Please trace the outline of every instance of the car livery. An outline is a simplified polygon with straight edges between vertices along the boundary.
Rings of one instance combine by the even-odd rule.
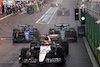
[[[63,40],[68,40],[66,41],[70,40],[77,41],[77,37],[76,33],[75,28],[69,28],[68,30],[67,26],[69,26],[69,24],[61,23],[62,24],[57,24],[53,26],[58,28],[57,29],[53,28],[50,28],[49,30],[49,34],[59,34],[62,41]]]
[[[66,42],[59,43],[55,43],[51,40],[48,38],[50,40],[43,40],[39,42],[32,42],[30,46],[30,48],[22,48],[22,49],[19,56],[19,62],[23,64],[36,63],[65,63],[66,59],[66,57],[68,54],[68,43]]]
[[[21,30],[17,29],[13,29],[13,42],[28,41],[32,41],[35,37],[38,38],[39,34],[38,30],[36,28],[32,28],[31,30],[30,26],[32,25],[21,25],[18,27],[23,27]]]
[[[53,30],[55,31],[55,34],[60,34],[59,35],[61,36],[61,40],[65,40],[66,36],[66,32],[67,30],[66,26],[69,26],[69,24],[65,24],[61,23],[63,24],[58,24],[57,26],[57,24],[53,26],[58,28],[57,29],[56,31],[56,29],[49,29],[49,34],[54,34],[52,31]]]

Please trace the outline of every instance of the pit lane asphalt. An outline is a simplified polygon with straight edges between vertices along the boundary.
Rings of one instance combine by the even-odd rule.
[[[52,67],[50,66],[55,67],[93,67],[92,63],[91,62],[87,52],[82,38],[80,37],[78,37],[78,42],[76,43],[69,43],[69,54],[66,59],[67,59],[66,63],[65,65],[49,64],[32,64],[28,66],[22,66],[22,65],[18,63],[18,59],[19,53],[21,49],[21,48],[26,47],[28,47],[30,43],[15,43],[13,44],[11,39],[8,40],[4,40],[6,41],[4,43],[0,45],[0,67]],[[78,24],[77,21],[74,20],[74,5],[73,0],[63,0],[62,5],[64,7],[65,7],[70,10],[70,15],[68,16],[59,16],[58,18],[56,13],[53,18],[49,24],[37,24],[36,21],[49,9],[50,5],[45,5],[45,8],[43,8],[43,12],[39,13],[35,13],[35,14],[31,16],[27,14],[19,15],[17,14],[9,17],[1,21],[0,22],[0,37],[9,37],[11,38],[12,36],[12,30],[15,28],[17,28],[17,25],[22,24],[33,24],[34,26],[34,27],[38,28],[42,35],[43,34],[48,34],[49,27],[50,28],[52,28],[54,24],[61,23],[66,23],[70,24],[70,27],[75,27],[76,31],[77,29]]]

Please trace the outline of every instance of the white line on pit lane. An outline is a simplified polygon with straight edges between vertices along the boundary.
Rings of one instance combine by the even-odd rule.
[[[47,12],[43,15],[42,16],[41,18],[36,21],[36,23],[40,23],[38,22],[43,18],[45,14],[47,14],[52,7],[50,7]]]
[[[57,11],[58,9],[58,7],[50,19],[47,23],[39,23],[39,22],[49,11],[52,7],[50,7],[46,13],[38,20],[37,19],[36,23],[43,24],[49,24],[52,19]]]
[[[1,18],[0,17],[0,21],[7,18],[8,17],[14,14],[12,13],[8,15]],[[27,12],[25,11],[19,14],[20,15],[21,15]]]
[[[47,24],[45,23],[39,23],[39,21],[43,18],[45,14],[49,12],[49,10],[53,7],[50,7],[47,12],[43,15],[42,16],[41,18],[36,21],[36,23],[43,24]],[[57,9],[53,15],[47,23],[48,25],[57,11],[58,9],[58,8]],[[62,3],[63,0],[60,2]],[[57,0],[56,2],[58,2]]]
[[[1,20],[2,20],[12,15],[14,15],[12,14],[14,13],[10,14],[1,18],[0,19]]]
[[[58,7],[50,19],[47,23],[48,25],[52,19],[57,11],[58,9]]]

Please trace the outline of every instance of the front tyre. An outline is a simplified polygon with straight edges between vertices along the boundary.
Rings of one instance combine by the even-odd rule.
[[[28,58],[27,51],[28,53],[28,48],[22,48],[21,51],[21,55],[20,56],[22,61],[23,61],[23,60]],[[22,62],[22,65],[28,65],[30,63],[24,63]]]

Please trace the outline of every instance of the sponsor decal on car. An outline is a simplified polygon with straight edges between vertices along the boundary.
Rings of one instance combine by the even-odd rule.
[[[46,60],[44,60],[48,63],[57,62],[61,62],[61,58],[46,58]]]
[[[53,37],[59,36],[59,34],[51,34],[48,36]]]

